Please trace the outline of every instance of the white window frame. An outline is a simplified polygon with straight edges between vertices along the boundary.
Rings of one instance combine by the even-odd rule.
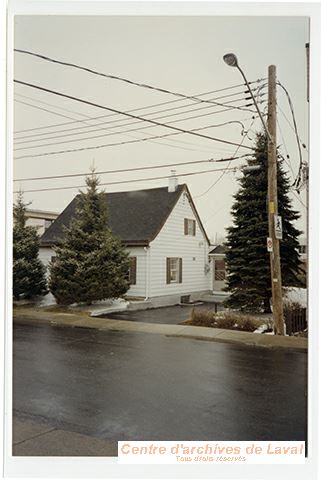
[[[176,257],[171,257],[169,260],[170,281],[170,283],[179,283],[180,271],[180,259]]]

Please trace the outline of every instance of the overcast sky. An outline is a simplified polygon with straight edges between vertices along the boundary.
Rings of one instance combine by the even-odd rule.
[[[99,71],[191,96],[228,87],[233,88],[202,97],[241,106],[246,104],[243,87],[235,87],[242,83],[240,72],[223,64],[222,55],[233,51],[250,81],[267,78],[268,64],[276,64],[278,78],[289,90],[294,107],[301,141],[308,143],[308,109],[306,85],[306,58],[305,45],[309,40],[308,18],[304,17],[134,17],[19,16],[15,18],[15,48],[28,50],[63,61],[74,63]],[[21,85],[16,85],[14,111],[15,150],[14,173],[15,179],[87,172],[92,164],[98,171],[168,164],[174,164],[180,183],[187,183],[209,236],[222,235],[231,222],[230,211],[240,173],[227,173],[211,188],[222,174],[217,172],[182,177],[183,173],[220,168],[225,164],[202,163],[178,166],[183,162],[224,158],[234,155],[238,147],[186,134],[133,143],[135,139],[172,133],[171,130],[110,113],[101,109]],[[164,105],[157,104],[177,100],[175,96],[105,78],[16,52],[14,78],[121,111],[143,108],[132,113],[166,123],[178,120],[173,126],[188,130],[237,120],[243,122],[246,130],[251,126],[248,136],[243,140],[239,123],[204,129],[200,133],[239,144],[253,146],[254,132],[261,128],[259,120],[252,121],[253,113],[235,109],[220,112],[221,107],[186,100]],[[299,159],[290,110],[283,92],[278,89],[279,119],[278,144],[286,143],[282,153],[289,153],[292,171],[297,174]],[[76,189],[25,193],[25,199],[32,202],[32,208],[60,212],[77,193]],[[49,180],[15,182],[15,188],[25,190],[84,185],[83,177]],[[170,175],[171,167],[127,173],[105,174],[101,176],[102,183]],[[133,190],[167,185],[166,179],[125,184],[105,186],[106,191]],[[101,148],[32,157],[41,154],[129,141],[133,142]],[[303,215],[297,226],[305,230],[305,209],[294,196],[293,205]],[[234,167],[244,164],[242,159],[231,162]],[[236,155],[250,152],[241,147]],[[305,205],[305,191],[299,196]],[[253,88],[265,83],[253,83]],[[137,132],[132,129],[147,127]],[[293,172],[286,166],[291,178]],[[307,152],[302,153],[307,161]]]

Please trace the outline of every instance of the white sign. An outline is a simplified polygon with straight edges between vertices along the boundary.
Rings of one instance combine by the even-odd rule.
[[[274,216],[275,232],[275,237],[280,240],[282,240],[283,237],[282,232],[282,217],[277,215]]]
[[[267,237],[267,251],[269,252],[273,252],[273,242],[271,237]]]

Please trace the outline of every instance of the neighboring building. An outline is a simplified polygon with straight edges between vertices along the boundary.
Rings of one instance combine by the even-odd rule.
[[[211,277],[209,261],[209,241],[187,186],[183,185],[177,185],[177,179],[173,176],[170,180],[170,186],[145,190],[110,193],[105,193],[106,205],[108,212],[108,223],[114,235],[119,237],[128,250],[131,260],[131,265],[129,275],[131,285],[127,296],[143,298],[150,301],[153,306],[174,304],[180,302],[184,296],[188,296],[192,299],[199,298],[202,293],[209,293],[211,288]],[[68,225],[76,213],[77,196],[67,207],[48,229],[41,238],[40,258],[46,265],[55,254],[52,246],[59,244],[63,237],[63,227]]]
[[[225,259],[226,247],[223,245],[217,245],[209,251],[209,255],[211,262],[212,266],[211,270],[212,274],[212,288],[213,292],[222,292],[222,291],[226,285],[226,272]]]
[[[42,235],[59,215],[58,213],[38,210],[26,209],[26,225],[30,226],[34,226],[37,228],[39,235]]]

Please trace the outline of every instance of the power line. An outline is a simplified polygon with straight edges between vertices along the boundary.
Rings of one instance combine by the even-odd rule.
[[[201,147],[203,148],[199,148],[197,143],[193,143],[182,140],[176,139],[170,139],[170,141],[181,144],[185,145],[196,146],[197,148],[182,147],[178,145],[166,144],[168,143],[163,142],[159,142],[147,139],[147,141],[157,144],[171,147],[172,148],[178,148],[189,151],[201,151],[206,152],[210,151],[203,146]],[[51,113],[68,118],[73,118],[71,117],[66,117],[66,116],[50,110],[45,109],[41,107],[24,102],[18,100],[14,100],[25,105]],[[140,137],[139,137],[132,135],[127,134],[125,135],[129,137],[139,139],[136,141],[140,141]],[[82,122],[88,122],[85,120],[78,120]],[[225,124],[223,124],[218,125],[221,126]],[[72,122],[66,122],[69,123],[74,123]],[[102,116],[102,118],[104,117],[106,116]],[[153,137],[153,135],[149,136]],[[154,137],[157,138],[159,137]]]
[[[89,150],[93,150],[110,147],[149,141],[156,139],[161,139],[178,135],[183,132],[178,132],[165,134],[148,137],[144,137],[139,139],[122,141],[113,143],[97,145],[93,146],[83,147],[72,149],[67,149],[63,150],[46,152],[37,154],[32,154],[22,155],[14,158],[17,160],[19,159],[30,158],[35,158],[45,156],[77,152]],[[188,131],[189,132],[195,132],[215,127],[215,125],[207,125],[207,126],[195,128]],[[251,118],[257,118],[256,116]],[[249,146],[245,148],[250,148]]]
[[[17,145],[38,142],[44,140],[48,140],[86,134],[100,131],[113,129],[119,127],[117,125],[110,127],[100,126],[102,127],[91,129],[98,125],[108,125],[125,121],[125,119],[119,119],[92,125],[79,127],[75,127],[70,129],[53,132],[37,134],[36,136],[45,137],[43,138],[33,138],[33,135],[17,138],[14,145]],[[179,115],[184,115],[188,113],[215,108],[211,106],[206,106],[183,111],[185,112],[179,112],[153,117],[154,120],[157,120],[171,117]],[[216,111],[212,111],[205,114],[184,117],[168,123],[174,123],[186,120],[198,118],[223,112],[229,110],[227,109]],[[181,107],[174,108],[147,113],[146,116],[153,115],[176,109]],[[135,121],[133,122],[128,122],[119,126],[121,128],[139,123],[142,121]],[[89,127],[91,130],[79,131],[74,132],[74,130],[81,130]],[[63,131],[62,135],[54,135]],[[64,133],[67,131],[73,131],[73,133]],[[142,128],[154,128],[152,126]],[[86,137],[89,139],[98,137]],[[27,137],[27,141],[23,139]],[[240,124],[240,121],[236,122]]]
[[[15,92],[15,97],[20,97],[24,99],[30,100],[39,104],[45,105],[60,110],[80,116],[90,119],[90,116],[79,112],[75,112],[74,110],[68,109],[64,107],[52,104],[53,103],[48,102],[38,99],[25,95]],[[18,100],[14,99],[16,100],[14,101],[20,101]]]
[[[229,140],[220,139],[188,130],[178,128],[174,126],[161,123],[154,120],[148,119],[135,115],[123,112],[119,110],[109,107],[104,106],[66,94],[48,89],[37,85],[32,84],[15,79],[14,82],[33,88],[53,94],[59,96],[71,99],[89,105],[116,113],[125,115],[131,118],[145,121],[154,125],[163,127],[168,128],[174,130],[178,132],[185,133],[226,144],[233,145],[238,145],[234,142],[228,141]],[[248,146],[243,146],[243,148],[253,150],[253,148]]]
[[[74,63],[61,61],[50,57],[26,50],[18,49],[14,49],[16,52],[33,56],[49,62],[71,67],[88,72],[89,73],[106,78],[107,78],[124,82],[128,84],[161,92],[162,93],[170,94],[181,98],[203,102],[210,103],[223,106],[218,102],[203,100],[193,96],[188,96],[181,93],[176,92],[147,84],[141,83],[136,82],[119,76],[99,72],[90,68],[81,66]],[[243,108],[239,107],[232,107],[237,109],[244,110]]]
[[[14,99],[15,102],[21,104],[29,106],[39,110],[44,111],[48,113],[49,113],[62,117],[66,118],[71,119],[72,117],[56,112],[54,112],[50,110],[39,106],[33,105],[31,104],[20,100]]]
[[[121,134],[125,134],[128,132],[132,132],[155,128],[155,125],[150,125],[124,130],[119,130],[115,132],[110,133],[106,133],[82,138],[76,138],[68,140],[63,140],[58,142],[48,143],[37,145],[28,146],[24,147],[14,148],[14,151],[19,151],[21,150],[38,148],[76,142],[83,141],[105,137],[117,135]],[[166,123],[166,126],[194,119],[202,118],[204,117],[213,115],[213,112],[207,112],[207,113],[198,115],[194,115],[179,119],[170,121]],[[167,118],[179,114],[174,114],[166,115],[158,117],[152,120],[158,120],[163,118]],[[129,122],[126,124],[119,126],[122,127],[141,123],[141,121],[137,121],[133,122]],[[48,137],[50,139],[73,136],[76,134],[74,133],[55,137]],[[119,127],[117,126],[112,126],[108,128],[104,127],[95,131],[105,130],[109,130]],[[22,144],[37,141],[41,141],[46,139],[39,140],[28,140],[21,142],[18,142],[18,146],[22,142]],[[236,123],[241,124],[243,129],[243,124],[239,121],[231,121],[227,123]],[[221,126],[222,124],[218,125]]]
[[[181,166],[196,164],[207,163],[211,162],[212,163],[220,162],[238,159],[246,157],[251,154],[245,154],[237,157],[229,158],[225,158],[214,160],[213,158],[204,160],[191,161],[179,163],[165,164],[161,165],[149,166],[138,167],[125,169],[121,169],[105,171],[99,171],[95,172],[97,175],[106,174],[122,173],[136,171],[149,170]],[[44,180],[53,179],[68,178],[91,175],[89,171],[84,173],[68,174],[39,177],[20,178],[12,180],[15,182],[29,181]]]
[[[218,182],[222,179],[225,174],[225,173],[229,168],[230,165],[233,158],[232,158],[226,168],[215,182],[206,190],[201,194],[195,197],[195,200],[200,198],[207,194],[210,190],[216,186]],[[240,143],[237,147],[233,155],[234,158],[238,151],[241,147],[247,135],[247,133],[252,127],[254,123],[255,119],[254,117],[252,120],[252,122],[246,133],[244,134],[242,139]]]
[[[104,122],[104,121],[93,124],[85,125],[77,127],[68,128],[64,128],[60,130],[56,130],[52,132],[46,132],[33,134],[29,135],[19,136],[17,140],[22,140],[26,138],[42,137],[48,135],[53,135],[57,133],[63,133],[72,131],[85,129],[89,127],[90,128],[107,124],[120,122],[126,119],[119,119],[114,121]],[[169,108],[147,113],[146,116],[147,116],[168,111],[176,110],[185,108],[191,105],[195,105],[195,102],[187,104]],[[96,118],[107,118],[117,116],[116,114],[113,114],[96,117],[92,117],[71,111],[72,110],[63,109],[75,114],[80,115],[86,116],[88,119],[92,120]],[[127,111],[126,113],[130,113],[136,111],[140,111],[149,108],[153,108],[152,104],[151,106],[147,106],[133,109]],[[19,95],[25,98],[32,100],[32,101],[42,103],[50,106],[54,106],[47,102],[42,102],[36,99],[23,95]],[[182,99],[169,102],[165,102],[165,104],[178,102]],[[97,130],[89,130],[81,133],[89,133]],[[247,94],[245,92],[238,92],[232,95],[239,95],[241,93]],[[205,108],[216,108],[216,106],[206,106]],[[216,98],[230,97],[231,95],[224,95],[226,96]],[[86,121],[82,120],[76,120],[78,121],[87,123]],[[75,123],[73,122],[66,122],[66,124],[71,123]],[[237,99],[235,101],[239,101],[242,99]],[[181,112],[184,114],[189,112]],[[62,108],[60,107],[54,107],[55,108]],[[222,111],[216,112],[218,113]]]
[[[101,183],[100,186],[105,186],[123,184],[128,183],[132,183],[149,181],[165,179],[168,179],[172,177],[172,174],[167,176],[153,177],[147,178],[143,178],[135,179],[124,181]],[[87,185],[80,185],[76,186],[59,187],[49,188],[37,189],[29,190],[25,190],[24,193],[28,193],[48,191],[65,190],[70,189],[74,189],[85,188]],[[187,173],[185,173],[178,175],[181,177],[194,175],[198,175],[206,173],[212,173],[212,172],[225,170],[227,169],[215,169],[211,170],[207,170]],[[12,192],[17,194],[20,190]],[[235,167],[228,169],[231,170],[235,170]]]
[[[40,127],[36,127],[20,130],[13,133],[17,134],[22,133],[30,131],[40,130],[57,127],[74,124],[81,122],[85,122],[85,120],[78,120],[80,119],[69,122],[66,122],[57,124],[53,124],[45,126]],[[169,104],[177,103],[186,100],[186,99],[179,98],[179,99],[172,100],[158,103],[141,107],[138,107],[134,109],[129,110],[128,113],[131,113],[135,111],[143,110]],[[244,87],[244,83],[232,86],[210,91],[197,94],[197,97],[201,97],[207,95],[242,86]],[[112,114],[110,115],[105,115],[93,117],[90,117],[90,120],[96,120],[116,115]],[[255,81],[250,83],[256,83]]]

